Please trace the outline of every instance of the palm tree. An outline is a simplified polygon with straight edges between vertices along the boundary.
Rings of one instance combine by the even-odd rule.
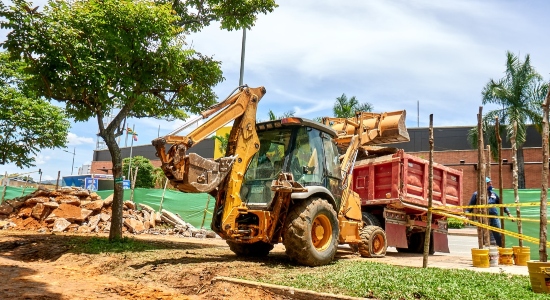
[[[373,105],[367,102],[363,103],[359,103],[355,96],[348,99],[344,92],[340,97],[337,97],[333,109],[334,117],[343,118],[350,118],[355,116],[355,112],[360,111],[365,111],[369,112],[373,110]]]
[[[546,94],[548,87],[543,81],[542,76],[535,71],[534,67],[531,66],[529,54],[525,55],[525,60],[521,61],[518,57],[509,51],[505,55],[507,56],[505,76],[497,81],[491,79],[482,90],[482,104],[495,104],[501,107],[501,108],[488,112],[483,118],[484,127],[487,133],[489,143],[491,144],[491,150],[497,150],[493,124],[496,116],[504,126],[500,127],[502,130],[501,135],[506,135],[511,141],[515,140],[517,148],[518,182],[518,187],[521,189],[525,188],[524,162],[523,155],[523,147],[526,137],[526,126],[529,121],[539,127],[542,121],[541,110],[542,102]],[[470,132],[471,142],[476,140],[477,132],[477,128],[473,128]],[[496,157],[496,152],[493,151],[493,157]],[[473,145],[476,146],[474,141]]]

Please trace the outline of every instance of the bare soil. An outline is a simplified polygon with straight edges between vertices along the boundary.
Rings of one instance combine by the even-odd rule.
[[[160,249],[144,253],[100,254],[75,253],[69,245],[69,240],[83,238],[87,235],[63,234],[43,234],[27,231],[0,230],[0,299],[240,299],[290,299],[267,290],[245,287],[227,282],[211,281],[216,276],[238,277],[243,274],[252,275],[266,274],[291,263],[281,246],[276,246],[267,258],[259,259],[241,259],[234,255],[222,239],[179,238],[167,236],[140,235],[135,237],[156,244]],[[342,254],[354,256],[351,252]]]
[[[69,243],[93,237],[99,234],[38,233],[33,231],[0,230],[0,299],[239,299],[289,299],[287,295],[277,294],[267,289],[248,287],[224,281],[213,281],[213,277],[220,276],[239,278],[246,274],[249,279],[297,268],[304,268],[299,272],[315,272],[314,268],[295,266],[284,253],[284,246],[276,245],[267,258],[239,258],[231,251],[223,239],[203,239],[158,235],[136,235],[131,237],[154,244],[158,249],[142,252],[107,253],[95,254],[77,252]],[[378,262],[418,267],[422,266],[422,255],[390,252],[383,258],[374,259],[361,257],[349,249],[339,248],[336,259],[354,259],[371,260]],[[472,262],[462,258],[436,254],[430,257],[431,265],[446,268],[468,268]]]

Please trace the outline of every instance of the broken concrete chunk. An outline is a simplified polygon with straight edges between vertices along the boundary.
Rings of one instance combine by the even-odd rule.
[[[54,225],[52,231],[55,232],[61,232],[65,231],[70,224],[71,226],[71,223],[67,220],[63,218],[58,218],[54,223]]]
[[[101,216],[99,215],[94,215],[89,218],[88,226],[92,229],[94,229],[98,224],[100,220]]]
[[[50,211],[50,208],[45,206],[43,203],[37,203],[32,209],[32,214],[31,212],[32,217],[38,220],[42,220],[47,217]]]
[[[104,201],[102,200],[95,200],[85,205],[85,208],[95,211],[100,211],[103,207],[104,205]]]
[[[124,206],[129,209],[131,210],[135,210],[136,208],[136,206],[134,202],[127,200],[128,201],[124,201]]]
[[[83,221],[82,217],[81,208],[76,206],[64,203],[63,203],[59,205],[59,207],[52,212],[56,217],[63,218],[70,222],[78,221],[81,222]]]

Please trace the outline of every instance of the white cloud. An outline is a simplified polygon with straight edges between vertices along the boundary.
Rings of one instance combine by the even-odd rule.
[[[68,144],[68,145],[72,146],[86,144],[94,144],[94,139],[89,137],[82,137],[75,134],[71,132],[69,132],[67,136]]]
[[[48,155],[44,155],[40,153],[36,156],[35,157],[35,161],[36,165],[43,165],[47,163],[49,161],[51,157]]]

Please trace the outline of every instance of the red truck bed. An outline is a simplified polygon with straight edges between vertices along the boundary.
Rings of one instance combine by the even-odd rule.
[[[407,154],[402,149],[394,154],[361,160],[356,162],[353,173],[353,190],[361,196],[361,205],[375,205],[400,204],[410,209],[410,205],[428,207],[428,189],[429,161]],[[461,205],[462,201],[462,171],[447,167],[440,164],[434,163],[433,168],[433,206],[450,205],[450,206]]]

